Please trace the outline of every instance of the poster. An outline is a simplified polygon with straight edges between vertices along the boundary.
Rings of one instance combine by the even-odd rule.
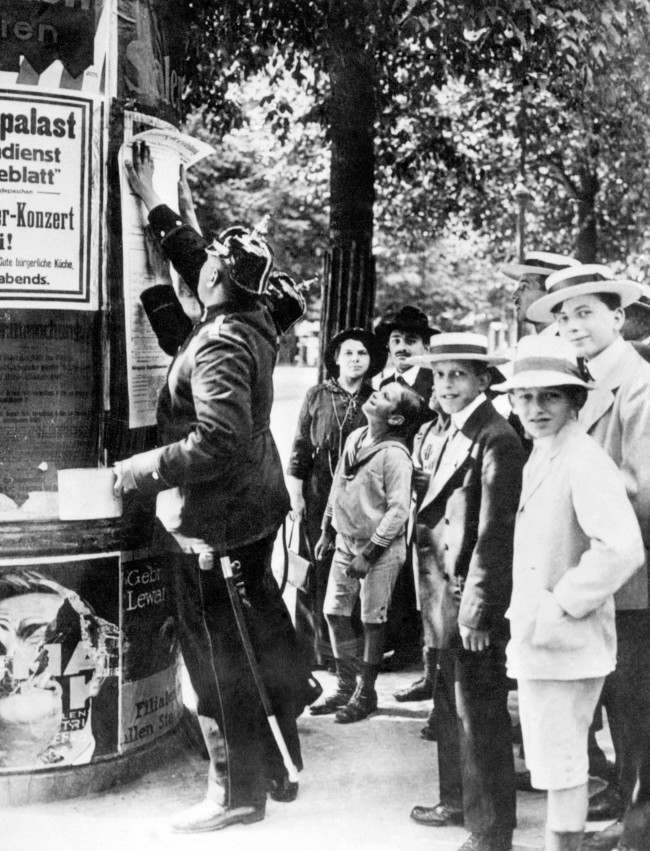
[[[0,71],[14,71],[19,69],[21,61],[26,61],[38,74],[58,59],[69,75],[75,78],[93,64],[96,14],[101,12],[105,0],[47,0],[41,3],[30,0],[3,0],[1,20],[2,50],[0,54]]]
[[[178,209],[178,178],[180,165],[190,166],[213,150],[209,145],[183,135],[170,124],[154,117],[126,110],[125,117],[124,143],[120,152],[120,176],[122,228],[124,305],[126,330],[127,382],[129,405],[129,428],[140,428],[154,425],[158,394],[165,380],[170,359],[161,349],[140,302],[141,292],[155,284],[172,284],[170,267],[148,227],[147,212],[137,197],[133,195],[127,182],[123,165],[125,158],[130,157],[130,145],[136,139],[142,139],[149,144],[154,162],[154,186],[158,195],[173,209]]]
[[[23,516],[12,513],[12,509],[24,506],[30,492],[57,490],[56,469],[96,464],[97,431],[95,375],[98,367],[94,314],[55,310],[44,312],[30,310],[10,311],[0,309],[0,446],[11,447],[11,451],[0,452],[0,521]],[[42,471],[43,463],[47,465],[46,473]]]
[[[178,661],[178,645],[174,623],[173,588],[172,565],[161,555],[151,556],[146,553],[124,554],[121,566],[122,584],[123,683],[121,697],[120,750],[127,751],[142,745],[173,728],[179,721],[183,708]]]
[[[93,102],[87,98],[0,90],[0,306],[97,310],[97,273],[91,275],[91,258],[92,232],[91,189],[94,166],[92,150],[93,128]]]
[[[120,640],[119,625],[119,553],[99,555],[0,562],[0,768],[4,771],[87,764],[99,756],[117,752],[117,743]]]
[[[182,97],[186,84],[184,73],[186,50],[187,28],[174,0],[120,0],[120,14],[118,22],[119,60],[118,87],[117,96],[138,106],[153,109],[160,115],[172,121],[178,120],[182,109]]]
[[[0,6],[0,88],[12,88],[23,86],[44,91],[70,90],[77,94],[81,93],[114,95],[117,83],[111,69],[116,66],[117,41],[110,36],[119,0],[12,0],[3,0]]]
[[[0,772],[80,765],[135,749],[173,729],[180,718],[183,707],[180,686],[178,644],[173,622],[173,592],[171,566],[160,557],[142,553],[117,553],[0,560]]]

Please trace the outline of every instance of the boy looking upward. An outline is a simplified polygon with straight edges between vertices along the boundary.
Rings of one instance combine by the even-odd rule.
[[[352,431],[336,469],[323,521],[322,534],[315,548],[316,558],[321,558],[337,539],[324,604],[337,671],[337,690],[311,710],[315,715],[336,712],[337,723],[349,723],[364,719],[378,707],[375,683],[382,657],[388,608],[394,585],[406,554],[405,528],[409,513],[412,466],[407,443],[419,420],[422,404],[418,395],[409,388],[394,382],[372,394],[363,407],[369,426]],[[363,661],[355,657],[356,640],[351,619],[354,604],[360,595],[364,641]]]

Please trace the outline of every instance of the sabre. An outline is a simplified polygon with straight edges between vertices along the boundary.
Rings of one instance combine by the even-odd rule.
[[[250,638],[238,590],[235,584],[233,569],[233,564],[228,555],[220,557],[221,568],[231,604],[246,656],[273,736],[279,750],[290,781],[298,782],[298,771],[292,760],[269,698],[265,685],[261,677]]]

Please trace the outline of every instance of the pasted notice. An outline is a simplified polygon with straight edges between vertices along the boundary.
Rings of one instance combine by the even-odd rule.
[[[129,405],[129,428],[154,426],[158,393],[165,381],[170,359],[162,350],[147,318],[140,300],[143,290],[155,285],[172,283],[169,265],[147,224],[147,212],[142,204],[130,190],[123,168],[124,159],[131,157],[130,144],[135,138],[148,142],[154,164],[154,188],[161,199],[173,209],[178,210],[178,181],[180,164],[189,166],[214,149],[202,142],[183,136],[171,125],[154,117],[127,110],[124,116],[124,143],[120,155],[120,177],[123,247],[124,305],[126,330],[127,378]]]
[[[0,310],[0,447],[0,493],[19,504],[23,503],[29,492],[56,488],[56,469],[94,464],[97,443],[94,386],[96,367],[94,314],[64,311]],[[46,462],[49,471],[44,474],[38,469],[41,462]],[[10,518],[0,510],[0,520]]]
[[[78,97],[56,96],[0,90],[0,305],[15,307],[55,307],[88,310],[97,308],[96,286],[91,287],[91,239],[90,189],[92,178],[92,101]]]
[[[127,383],[129,406],[129,428],[154,426],[157,396],[165,380],[170,358],[161,349],[140,301],[140,295],[144,289],[157,284],[171,284],[169,269],[151,234],[146,233],[147,221],[146,210],[131,193],[123,170],[124,152],[120,157],[120,175],[123,251],[124,307],[126,329]],[[177,192],[178,160],[164,161],[157,150],[154,154],[155,170],[154,176],[156,189],[161,198],[171,206],[176,207]],[[175,128],[160,119],[131,111],[125,109],[124,120],[125,149],[136,134],[154,127]]]

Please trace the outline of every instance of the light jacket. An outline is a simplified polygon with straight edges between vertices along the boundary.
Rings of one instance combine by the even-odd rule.
[[[522,491],[515,528],[513,592],[508,614],[512,637],[507,649],[510,676],[534,679],[578,679],[604,676],[616,666],[616,638],[613,594],[644,563],[644,549],[638,523],[624,487],[623,477],[611,459],[577,423],[569,423],[540,451],[534,450],[525,468]]]
[[[650,549],[650,366],[628,342],[621,346],[621,354],[615,364],[590,393],[579,415],[579,421],[585,429],[609,455],[622,471],[627,492],[638,519],[646,550]],[[649,599],[647,567],[637,572],[616,594],[616,609],[648,609]]]

